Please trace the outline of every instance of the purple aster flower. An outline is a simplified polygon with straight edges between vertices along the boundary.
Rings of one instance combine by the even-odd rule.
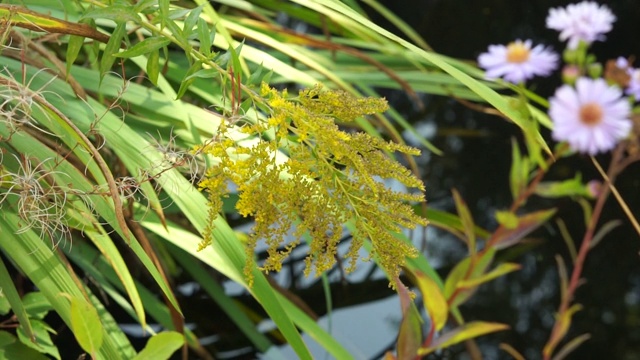
[[[543,76],[547,76],[556,68],[559,56],[552,51],[545,49],[541,44],[531,49],[532,43],[529,39],[525,41],[517,40],[505,46],[503,45],[490,45],[488,52],[480,55],[478,59],[479,66],[486,70],[485,76],[489,79],[502,78],[507,81],[513,83],[520,83],[537,75]]]
[[[573,150],[592,155],[612,149],[619,141],[628,135],[632,127],[632,123],[629,118],[631,110],[628,100],[622,97],[622,92],[618,87],[610,86],[602,79],[592,79],[583,77],[577,80],[575,88],[565,85],[559,88],[550,100],[549,114],[554,123],[552,137],[558,141],[567,141]]]
[[[599,5],[595,2],[589,1],[584,1],[577,4],[571,4],[564,8],[551,8],[548,16],[546,20],[546,25],[548,28],[560,31],[560,40],[564,41],[568,39],[568,49],[576,49],[581,40],[590,45],[593,41],[606,39],[603,35],[612,29],[612,23],[617,19],[606,5]]]

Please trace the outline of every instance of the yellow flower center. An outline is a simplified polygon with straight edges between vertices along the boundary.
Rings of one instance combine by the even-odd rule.
[[[586,104],[581,107],[580,112],[580,119],[583,124],[590,126],[594,126],[598,124],[602,121],[603,114],[602,107],[596,103],[592,102]]]
[[[530,54],[530,50],[521,42],[511,42],[507,47],[507,61],[511,63],[521,63],[526,62],[529,58]]]

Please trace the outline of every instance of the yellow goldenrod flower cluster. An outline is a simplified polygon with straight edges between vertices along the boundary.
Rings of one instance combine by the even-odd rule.
[[[352,270],[358,258],[358,251],[368,238],[373,244],[373,255],[377,257],[381,266],[393,276],[398,274],[407,256],[415,256],[417,249],[395,238],[394,233],[426,223],[425,219],[415,214],[411,203],[423,201],[424,185],[407,169],[386,154],[400,152],[415,155],[419,153],[417,149],[394,143],[363,133],[348,133],[339,128],[335,121],[348,122],[362,116],[385,111],[388,105],[384,99],[355,97],[342,91],[325,90],[318,86],[301,91],[298,98],[288,98],[286,91],[281,93],[263,84],[260,93],[265,97],[270,113],[268,119],[244,126],[241,131],[260,139],[250,145],[242,145],[230,139],[208,143],[198,150],[216,157],[220,162],[209,169],[199,187],[208,192],[210,204],[209,217],[212,222],[221,210],[222,204],[221,198],[228,194],[227,183],[236,184],[239,197],[236,208],[241,215],[254,217],[255,225],[246,248],[248,263],[245,272],[249,277],[256,242],[263,238],[269,246],[269,256],[260,269],[264,271],[279,271],[284,260],[303,238],[308,236],[310,249],[306,261],[306,276],[312,272],[321,273],[335,265],[338,244],[343,234],[343,225],[352,220],[356,229],[346,257],[350,260],[348,270]],[[394,191],[384,186],[383,179],[395,179],[410,188],[419,189],[416,193]],[[202,247],[209,245],[211,241],[211,227],[205,235]],[[295,240],[285,244],[292,234]],[[218,138],[226,139],[223,132]]]

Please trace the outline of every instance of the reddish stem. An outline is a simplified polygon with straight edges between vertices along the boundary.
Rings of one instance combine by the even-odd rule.
[[[615,149],[607,174],[608,178],[603,185],[599,194],[590,219],[579,251],[575,261],[571,277],[565,295],[561,300],[558,312],[557,319],[559,319],[569,308],[574,296],[575,292],[580,284],[580,278],[588,252],[589,252],[595,231],[597,225],[606,201],[610,192],[610,186],[623,168],[618,165],[622,159],[624,148],[622,145]],[[560,322],[556,320],[548,343],[557,337],[561,331]],[[550,360],[553,350],[552,348],[550,352],[544,354],[544,360]]]

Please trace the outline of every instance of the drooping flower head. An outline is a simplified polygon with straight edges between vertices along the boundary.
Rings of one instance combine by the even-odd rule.
[[[564,8],[551,8],[548,16],[546,20],[546,27],[561,32],[559,37],[561,41],[569,40],[568,45],[568,49],[576,49],[581,40],[590,45],[593,41],[606,39],[603,35],[612,29],[612,23],[617,19],[607,6],[598,4],[592,1],[584,1],[577,4],[571,4]]]
[[[490,79],[502,78],[506,81],[513,83],[520,83],[537,76],[547,76],[556,68],[558,60],[558,55],[552,51],[544,48],[541,44],[533,48],[530,40],[523,41],[517,40],[505,46],[503,45],[489,45],[489,51],[480,55],[478,59],[479,66],[486,70],[485,76]]]
[[[629,101],[622,96],[621,90],[615,86],[610,86],[602,79],[592,79],[583,77],[577,80],[575,88],[565,84],[559,88],[550,100],[549,114],[554,123],[552,137],[558,141],[567,141],[573,150],[592,155],[610,150],[622,139],[628,135],[632,127],[632,123],[629,118],[631,111]]]

